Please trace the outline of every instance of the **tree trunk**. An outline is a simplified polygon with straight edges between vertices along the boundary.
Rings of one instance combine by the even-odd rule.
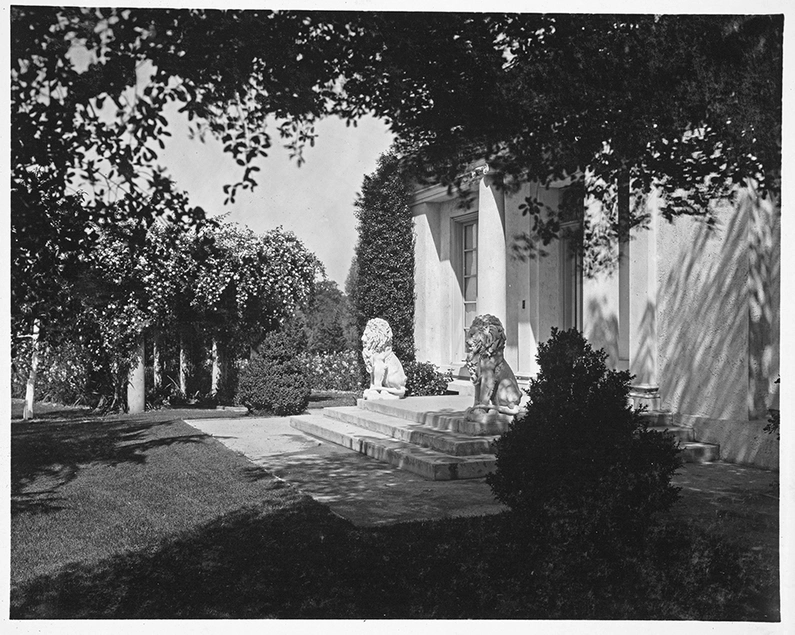
[[[35,388],[37,372],[39,361],[39,323],[38,319],[34,319],[31,336],[31,359],[30,370],[27,382],[25,403],[23,411],[23,419],[32,419],[34,415]]]
[[[217,336],[214,336],[212,342],[212,372],[211,395],[217,395],[224,382],[225,368],[223,346],[218,340]]]
[[[162,385],[162,371],[161,348],[161,336],[159,332],[156,332],[153,338],[152,347],[153,345],[153,387],[158,390]]]
[[[180,390],[183,396],[187,396],[188,366],[189,362],[188,357],[187,342],[184,332],[181,332],[179,338],[179,384]]]

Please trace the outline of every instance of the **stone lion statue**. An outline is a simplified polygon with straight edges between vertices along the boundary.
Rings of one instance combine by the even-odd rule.
[[[402,364],[392,350],[392,342],[393,334],[390,326],[386,320],[379,318],[375,318],[368,321],[362,336],[363,349],[362,354],[366,367],[370,375],[370,386],[364,393],[364,399],[398,399],[405,397],[406,387],[406,377]]]
[[[499,319],[492,315],[486,314],[475,318],[467,333],[466,340],[467,357],[466,362],[475,391],[474,405],[468,410],[466,418],[471,421],[502,420],[508,421],[519,412],[519,405],[522,395],[513,371],[503,357],[506,338],[504,329]]]

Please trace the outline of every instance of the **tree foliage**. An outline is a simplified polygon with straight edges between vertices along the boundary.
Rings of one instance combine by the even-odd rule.
[[[163,106],[177,102],[200,132],[216,134],[242,167],[242,179],[227,191],[254,186],[254,158],[265,155],[272,142],[269,117],[283,120],[275,131],[298,156],[303,143],[313,140],[313,121],[333,113],[349,121],[368,113],[384,119],[435,176],[454,180],[465,163],[483,157],[505,172],[545,181],[590,167],[604,175],[629,166],[692,187],[713,170],[736,181],[758,175],[769,187],[777,188],[780,161],[782,16],[725,16],[253,11],[15,7],[12,13],[12,110],[17,142],[12,147],[13,167],[54,165],[64,185],[78,175],[108,194],[108,180],[119,179],[119,188],[135,189],[140,170],[157,159],[156,147],[168,133]],[[147,194],[168,191],[161,171],[150,174]],[[89,60],[84,69],[75,67],[75,58]],[[691,150],[718,150],[693,158]]]
[[[277,137],[300,162],[302,146],[314,140],[313,123],[332,114],[351,122],[368,113],[386,121],[397,138],[405,171],[413,177],[461,186],[469,163],[480,158],[505,175],[506,187],[524,178],[544,184],[560,178],[581,178],[595,196],[611,198],[619,184],[630,184],[641,194],[654,184],[665,191],[665,214],[709,214],[709,199],[752,177],[765,192],[777,193],[780,179],[783,17],[777,15],[740,16],[252,11],[189,9],[140,9],[15,6],[11,10],[11,158],[12,304],[15,324],[24,331],[35,317],[42,318],[45,339],[51,315],[68,312],[74,262],[94,244],[100,228],[125,219],[135,221],[130,237],[142,242],[152,217],[162,215],[174,222],[201,221],[205,212],[192,208],[157,159],[170,132],[165,107],[176,106],[190,121],[193,135],[215,135],[240,166],[240,175],[225,187],[230,202],[239,190],[256,186],[257,163]],[[556,219],[541,222],[537,234],[544,239],[557,232]],[[527,210],[540,218],[537,201],[527,200]],[[633,224],[632,211],[615,223]]]
[[[50,323],[51,337],[44,345],[49,358],[60,359],[59,350],[81,351],[74,356],[82,361],[80,376],[86,377],[82,390],[123,400],[127,371],[142,334],[162,335],[174,341],[182,339],[202,349],[207,338],[219,338],[232,358],[241,356],[293,315],[310,297],[319,267],[318,261],[292,233],[279,228],[260,235],[223,220],[212,220],[195,229],[158,221],[149,228],[142,245],[131,237],[135,223],[122,223],[99,230],[90,251],[79,259],[68,296],[72,306],[69,316]],[[49,374],[56,376],[62,371],[54,367]]]
[[[306,311],[307,348],[310,353],[328,353],[341,352],[349,348],[346,334],[351,318],[348,300],[343,292],[339,289],[334,281],[328,280],[322,280],[316,284],[314,292]]]

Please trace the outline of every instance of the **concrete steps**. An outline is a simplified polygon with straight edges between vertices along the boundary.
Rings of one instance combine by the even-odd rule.
[[[357,407],[334,407],[323,409],[323,415],[332,419],[345,422],[395,439],[455,456],[468,456],[492,452],[491,444],[496,437],[474,437],[454,432],[446,432],[390,415]]]
[[[465,420],[465,410],[473,404],[473,400],[470,396],[449,395],[445,396],[415,397],[403,400],[358,400],[359,409],[375,412],[422,425],[432,429],[475,437],[487,437],[501,434],[506,427],[498,422],[486,423],[478,423]]]
[[[641,416],[647,423],[649,430],[670,432],[678,441],[684,463],[701,463],[712,462],[720,460],[720,445],[703,443],[695,440],[693,428],[674,425],[672,412],[656,410],[643,412]]]
[[[331,407],[315,413],[291,417],[291,426],[317,438],[333,443],[419,475],[430,480],[447,480],[481,478],[495,469],[496,459],[491,445],[497,437],[473,433],[464,420],[464,411],[473,403],[470,395],[448,395],[441,397],[414,397],[398,400],[359,400],[357,407]],[[684,462],[701,463],[721,460],[719,445],[700,443],[695,440],[692,428],[674,425],[671,413],[660,411],[647,411],[642,415],[651,430],[668,431],[678,440]]]
[[[449,480],[478,478],[483,477],[494,470],[496,461],[494,454],[481,454],[461,456],[455,456],[406,441],[338,419],[322,415],[301,415],[291,417],[291,426],[306,433],[419,475],[430,480]]]

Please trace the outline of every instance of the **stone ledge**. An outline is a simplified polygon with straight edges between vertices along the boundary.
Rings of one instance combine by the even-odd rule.
[[[702,463],[720,461],[720,446],[715,444],[703,443],[690,441],[679,444],[682,451],[682,458],[685,463]]]
[[[779,443],[775,436],[762,431],[767,420],[749,420],[715,419],[693,415],[677,413],[673,416],[676,424],[694,428],[695,438],[703,442],[719,445],[721,449],[721,460],[733,463],[737,463],[770,470],[779,470]]]

